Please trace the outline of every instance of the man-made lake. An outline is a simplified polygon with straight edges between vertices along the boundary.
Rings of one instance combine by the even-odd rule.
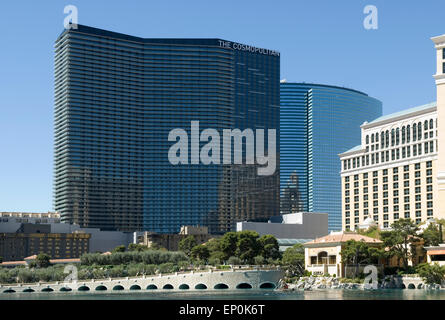
[[[391,290],[386,290],[371,291],[355,290],[325,290],[282,292],[275,291],[259,292],[248,291],[244,292],[235,292],[231,291],[212,293],[190,292],[185,293],[179,292],[139,292],[129,291],[108,293],[94,292],[82,293],[78,292],[74,293],[22,293],[0,294],[0,300],[74,300],[181,300],[185,299],[196,300],[445,300],[445,290],[432,291],[422,290]]]

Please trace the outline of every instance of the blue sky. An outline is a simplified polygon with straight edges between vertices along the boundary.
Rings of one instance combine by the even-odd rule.
[[[0,3],[0,34],[1,38],[0,63],[0,211],[47,211],[52,209],[53,119],[53,47],[56,37],[63,31],[64,7],[69,4],[76,5],[79,11],[79,23],[87,25],[142,37],[215,37],[281,51],[281,77],[291,81],[312,82],[343,86],[363,91],[383,102],[385,114],[436,100],[432,75],[435,71],[435,55],[430,37],[445,33],[444,16],[445,0],[418,1],[384,0],[322,0],[255,1],[251,0],[197,1],[170,0],[156,1],[76,1],[72,0],[28,1],[14,0]],[[378,8],[379,25],[377,30],[365,30],[363,9],[368,3]]]

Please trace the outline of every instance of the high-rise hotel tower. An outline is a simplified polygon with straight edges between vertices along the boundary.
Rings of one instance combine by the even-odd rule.
[[[437,70],[434,76],[437,88],[437,113],[438,121],[437,125],[438,149],[439,150],[437,164],[437,187],[436,204],[435,209],[439,217],[445,218],[445,35],[432,38],[437,54]]]
[[[370,225],[372,220],[382,228],[390,228],[392,223],[400,219],[411,219],[419,224],[431,219],[445,219],[445,35],[433,38],[437,52],[437,71],[434,76],[437,87],[437,102],[416,107],[381,117],[361,126],[361,144],[340,155],[342,166],[341,179],[342,183],[343,229],[353,230]]]
[[[364,121],[370,121],[382,115],[382,102],[362,92],[351,89],[321,84],[299,83],[290,83],[282,81],[281,85],[280,134],[280,166],[282,202],[281,213],[291,213],[297,211],[303,211],[329,213],[329,230],[334,231],[341,230],[342,221],[341,216],[341,188],[338,176],[340,169],[338,154],[349,149],[360,142],[359,127]]]
[[[181,225],[207,225],[212,233],[220,233],[233,229],[237,221],[263,219],[279,213],[279,161],[274,175],[258,176],[255,166],[202,164],[172,165],[168,158],[169,148],[175,143],[168,140],[170,130],[181,128],[191,135],[191,121],[198,121],[201,131],[210,127],[221,133],[223,129],[276,129],[279,137],[279,83],[280,57],[278,52],[218,39],[146,39],[79,25],[77,29],[67,29],[57,38],[55,46],[55,166],[54,171],[55,209],[61,213],[62,220],[77,223],[82,226],[124,231],[147,230],[163,233],[178,232]],[[200,147],[208,141],[200,141]]]

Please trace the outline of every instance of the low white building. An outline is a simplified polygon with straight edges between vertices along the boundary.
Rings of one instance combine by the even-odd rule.
[[[301,212],[299,213],[288,214],[280,216],[275,216],[270,218],[269,222],[238,222],[236,226],[236,231],[242,231],[249,230],[258,232],[259,236],[268,235],[272,235],[276,237],[280,246],[280,251],[284,251],[286,248],[298,243],[303,243],[328,234],[328,214],[323,213]]]

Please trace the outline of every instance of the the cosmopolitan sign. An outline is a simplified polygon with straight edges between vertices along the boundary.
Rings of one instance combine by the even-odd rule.
[[[239,129],[223,129],[222,146],[223,150],[221,160],[221,137],[217,130],[209,128],[200,132],[199,121],[191,121],[191,134],[190,141],[186,130],[179,128],[171,130],[168,136],[168,141],[177,142],[170,147],[168,154],[169,162],[173,165],[197,165],[201,164],[208,165],[212,164],[216,165],[223,164],[246,164],[251,165],[258,164],[257,173],[262,176],[273,175],[276,169],[276,129],[268,129],[268,146],[267,155],[265,154],[264,133],[264,129],[256,129],[255,132],[251,129],[246,129],[242,131]],[[243,162],[243,144],[245,147],[245,162]],[[207,143],[200,148],[200,142]],[[190,156],[189,153],[189,142],[190,144]],[[233,142],[233,153],[232,150],[232,140]]]
[[[227,48],[235,50],[244,51],[248,51],[252,53],[258,53],[268,55],[276,56],[280,56],[280,52],[273,50],[261,48],[256,47],[238,43],[229,41],[219,40],[218,39],[219,45],[220,47]]]

